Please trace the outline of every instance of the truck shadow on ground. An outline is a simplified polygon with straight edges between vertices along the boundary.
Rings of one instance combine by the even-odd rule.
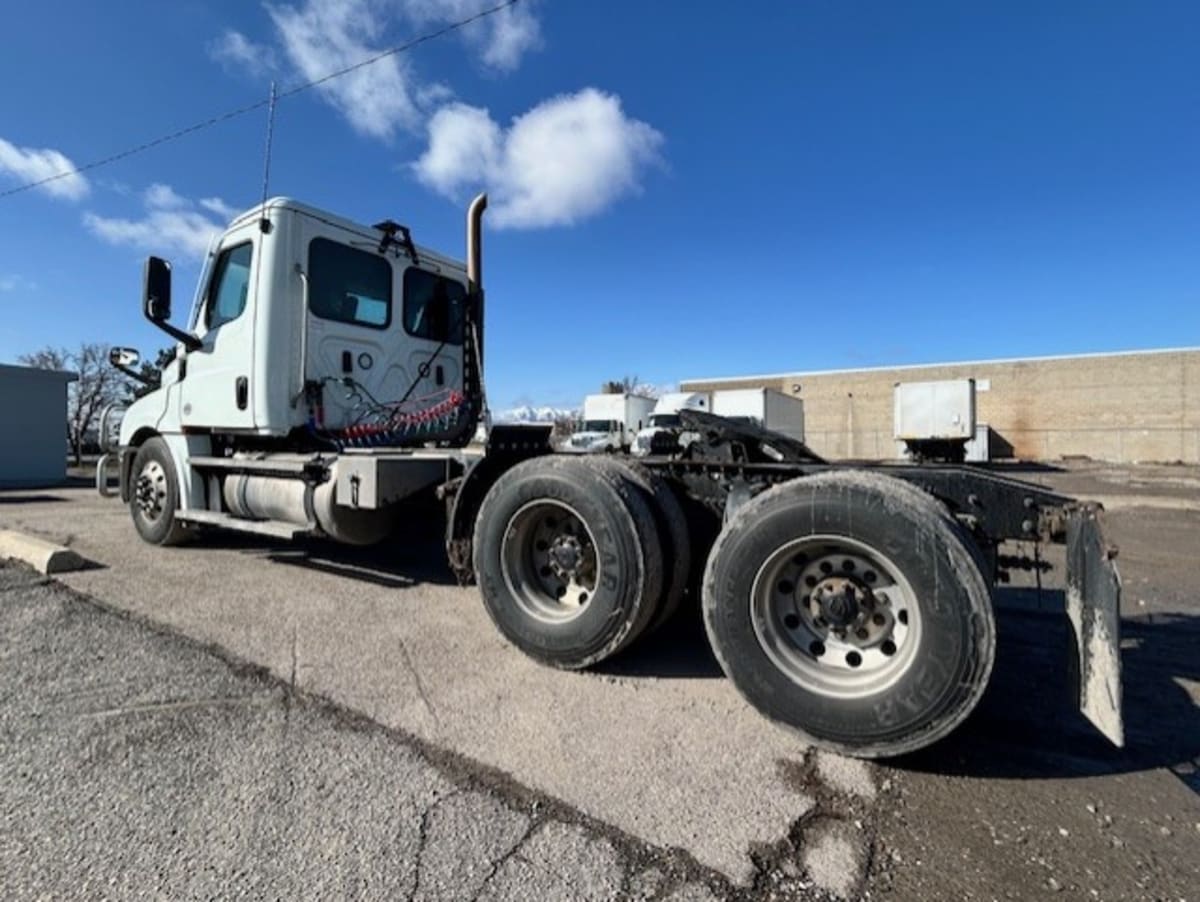
[[[69,499],[60,496],[44,493],[18,493],[6,491],[0,495],[0,505],[22,505],[36,503],[65,502]]]
[[[976,712],[954,734],[929,749],[889,762],[902,769],[967,776],[1009,778],[1064,778],[1167,768],[1200,794],[1200,709],[1178,680],[1200,681],[1200,617],[1178,614],[1158,614],[1122,618],[1122,655],[1126,748],[1117,749],[1104,739],[1078,711],[1071,693],[1069,669],[1073,646],[1065,615],[1006,609],[1001,598],[998,607],[997,657],[989,688]],[[1054,591],[1052,602],[1062,605],[1061,591]]]
[[[593,671],[615,676],[702,679],[718,679],[724,676],[707,640],[698,604],[685,599],[676,614],[654,632],[637,640],[630,648],[594,667]]]
[[[366,547],[352,547],[319,540],[309,540],[297,546],[287,546],[268,552],[267,558],[273,562],[352,579],[387,588],[403,588],[420,584],[455,585],[457,581],[446,563],[444,546],[438,542],[430,542],[427,537],[420,542],[407,542],[401,539]]]
[[[409,541],[403,535],[373,546],[355,547],[320,539],[278,540],[256,535],[213,530],[206,532],[193,543],[202,548],[233,550],[260,557],[272,563],[328,574],[386,588],[404,588],[422,584],[455,585],[457,581],[446,562],[444,545],[425,536]]]

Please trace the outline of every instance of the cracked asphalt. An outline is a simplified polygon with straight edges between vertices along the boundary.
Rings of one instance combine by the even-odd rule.
[[[8,898],[217,898],[361,897],[436,900],[489,899],[718,899],[729,889],[682,854],[652,849],[551,801],[443,755],[441,760],[364,718],[301,694],[256,667],[229,661],[213,650],[106,609],[22,568],[0,568],[0,784],[0,868]]]

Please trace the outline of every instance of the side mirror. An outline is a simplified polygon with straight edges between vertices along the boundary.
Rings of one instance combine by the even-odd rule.
[[[119,369],[134,368],[140,364],[140,353],[134,348],[112,347],[109,353],[109,360],[110,364]]]
[[[169,263],[161,258],[151,256],[146,259],[143,276],[143,311],[146,318],[179,342],[183,343],[188,350],[195,350],[202,347],[202,342],[193,335],[170,325],[169,321],[171,313],[171,268]]]
[[[136,368],[140,365],[140,353],[134,348],[112,347],[109,352],[108,358],[111,365],[116,369],[137,382],[146,385],[150,385],[150,380]]]
[[[169,321],[171,312],[171,268],[169,263],[161,258],[152,256],[146,259],[143,277],[143,308],[145,316],[152,322],[161,323]]]

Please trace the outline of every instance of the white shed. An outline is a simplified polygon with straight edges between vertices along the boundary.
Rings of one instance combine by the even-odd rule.
[[[67,427],[67,384],[78,379],[75,373],[0,364],[0,407],[4,412],[7,421],[0,435],[0,488],[59,484],[65,480],[68,450]]]

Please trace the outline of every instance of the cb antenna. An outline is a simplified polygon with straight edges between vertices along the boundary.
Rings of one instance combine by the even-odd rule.
[[[268,197],[269,180],[273,139],[273,131],[277,99],[277,86],[274,80],[270,84],[268,104],[267,122],[262,189],[260,229],[263,233],[269,232],[270,225],[266,215],[265,205]]]

